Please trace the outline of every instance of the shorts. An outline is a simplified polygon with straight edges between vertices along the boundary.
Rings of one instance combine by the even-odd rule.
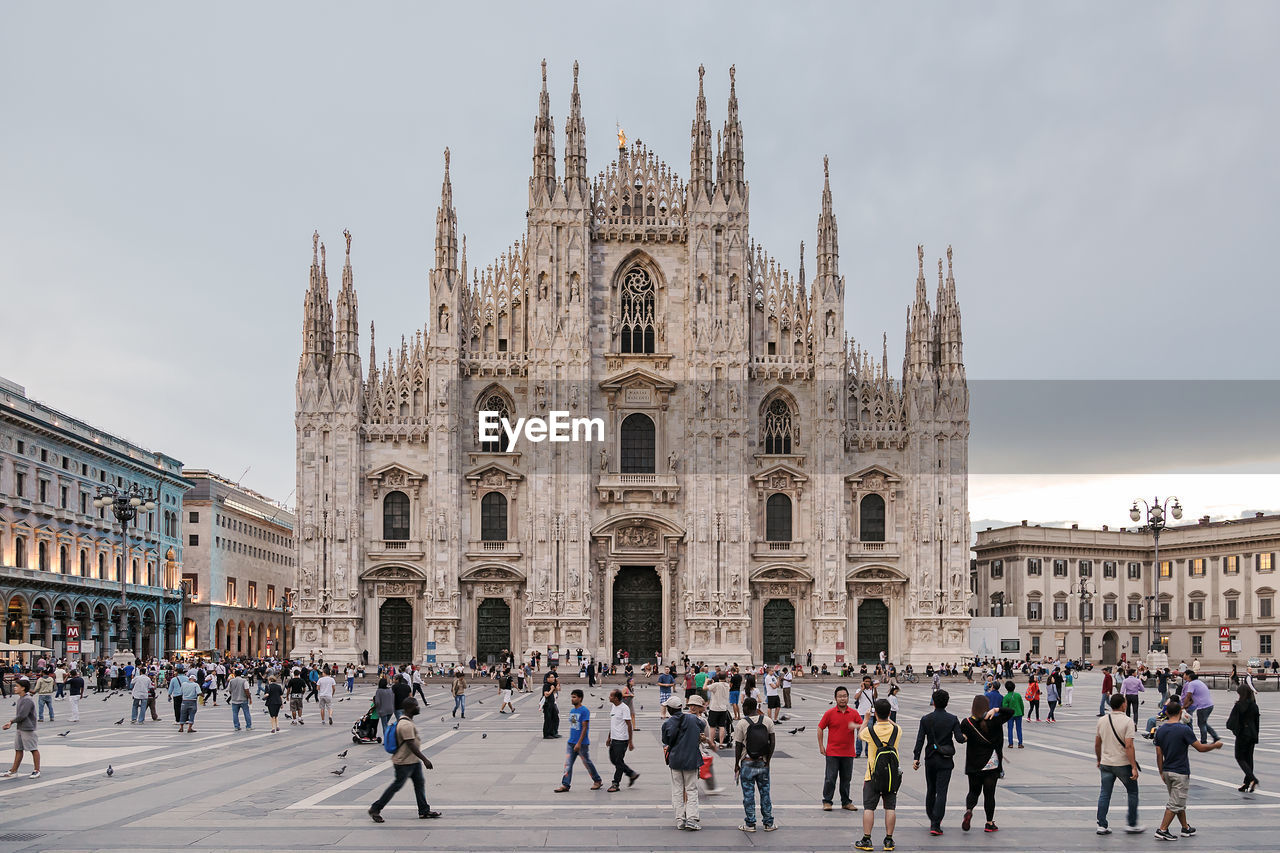
[[[332,696],[318,696],[318,704],[320,709],[332,709]]]
[[[728,711],[707,711],[707,722],[709,727],[714,728],[729,728],[731,723],[731,718]]]
[[[15,733],[14,751],[28,751],[33,752],[38,750],[38,736],[36,731],[22,731],[20,730]]]
[[[885,810],[896,810],[896,793],[881,794],[874,786],[874,782],[866,779],[863,786],[863,807],[865,811],[874,811],[882,800]]]
[[[771,709],[776,708],[780,708],[781,704],[780,697],[777,695],[769,695],[766,700],[767,707]]]
[[[1164,775],[1169,797],[1165,808],[1169,811],[1176,813],[1185,810],[1188,798],[1190,781],[1190,774],[1183,774],[1167,772]]]
[[[303,708],[303,696],[291,695],[289,702],[291,712],[302,712]]]
[[[501,691],[501,700],[502,704],[510,704],[512,700],[512,691],[509,689],[505,689]]]
[[[730,705],[735,705],[739,704],[740,695],[740,691],[733,691],[731,690],[729,694],[729,701]]]

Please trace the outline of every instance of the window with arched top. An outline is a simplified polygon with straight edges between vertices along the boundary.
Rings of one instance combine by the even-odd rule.
[[[383,498],[383,540],[404,541],[410,539],[410,500],[405,493],[398,491],[391,491]]]
[[[769,497],[766,503],[766,541],[784,541],[789,542],[793,540],[792,519],[792,502],[790,496],[780,493],[775,493]]]
[[[624,353],[655,353],[655,284],[649,273],[638,265],[629,270],[622,279],[619,310],[619,352]]]
[[[37,569],[44,571],[49,571],[49,563],[48,546],[46,542],[42,541],[38,543],[38,562]]]
[[[764,454],[791,454],[794,429],[792,411],[784,399],[776,398],[771,401],[766,409],[763,426]]]
[[[870,494],[862,498],[859,509],[859,527],[860,541],[869,542],[885,542],[885,501],[880,495]]]
[[[99,553],[97,563],[97,573],[96,577],[99,579],[106,579],[105,564],[105,554]]]
[[[481,402],[478,410],[496,413],[498,418],[510,420],[511,416],[509,407],[506,398],[501,394],[496,392],[487,395]],[[481,451],[486,452],[499,453],[508,451],[508,439],[505,432],[499,426],[498,433],[499,437],[481,442]]]
[[[508,506],[506,496],[499,492],[488,492],[481,498],[481,540],[486,541],[505,541],[508,537]]]
[[[656,473],[656,429],[653,420],[646,415],[639,413],[633,413],[624,419],[621,426],[620,443],[620,473]]]
[[[66,546],[59,546],[59,572],[64,574],[68,573],[68,552]]]

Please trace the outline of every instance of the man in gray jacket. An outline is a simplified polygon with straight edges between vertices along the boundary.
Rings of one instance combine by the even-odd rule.
[[[683,713],[683,702],[679,697],[673,696],[665,702],[670,715],[662,726],[661,737],[671,775],[671,796],[678,829],[696,831],[700,829],[698,776],[702,761],[700,742],[705,736],[706,722],[696,715]]]
[[[17,730],[14,744],[15,756],[11,769],[1,774],[0,778],[12,778],[16,776],[22,761],[24,752],[29,750],[32,754],[34,768],[30,776],[31,780],[40,778],[40,757],[36,732],[37,722],[35,701],[31,697],[31,688],[29,680],[25,678],[19,678],[15,683],[16,692],[19,698],[15,704],[15,716],[2,727],[6,731],[16,724]]]

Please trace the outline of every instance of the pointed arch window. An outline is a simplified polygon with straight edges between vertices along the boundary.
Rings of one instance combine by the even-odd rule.
[[[478,410],[496,413],[500,419],[510,420],[510,409],[505,397],[499,393],[495,392],[485,396]],[[499,453],[508,451],[508,439],[504,431],[499,428],[499,437],[481,442],[481,448],[482,452]]]
[[[385,496],[383,510],[383,540],[404,541],[409,539],[410,529],[410,502],[408,497],[405,493],[398,491],[392,491]]]
[[[860,503],[860,513],[859,524],[860,540],[866,542],[885,542],[885,500],[879,495],[871,494],[864,496]]]
[[[655,353],[655,289],[653,279],[647,271],[640,267],[634,267],[627,272],[623,279],[620,297],[620,336],[619,345],[621,353]]]
[[[656,473],[656,431],[654,421],[646,415],[639,413],[633,413],[624,419],[621,428],[620,459],[620,473]]]
[[[508,532],[508,509],[506,496],[499,492],[490,492],[485,494],[481,500],[481,540],[486,541],[506,541]]]
[[[777,397],[769,403],[766,410],[763,427],[764,454],[780,454],[787,455],[792,453],[792,443],[794,427],[791,409],[783,399]]]
[[[791,542],[793,538],[792,521],[792,502],[789,496],[781,493],[775,493],[769,497],[766,503],[766,540]]]

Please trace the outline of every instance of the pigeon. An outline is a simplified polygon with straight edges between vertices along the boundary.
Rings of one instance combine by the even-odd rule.
[[[347,767],[344,763],[343,767],[338,770],[334,771],[330,771],[331,775],[339,776],[343,775]]]
[[[104,697],[104,699],[102,700],[104,703],[108,701],[110,697],[109,695],[108,697]]]
[[[336,756],[339,758],[344,758],[348,755],[349,749],[346,749],[341,753]]]
[[[444,716],[441,716],[440,721],[443,722],[444,722],[445,719]]]
[[[481,737],[483,738],[481,739],[486,739],[487,737],[487,733],[482,733]]]
[[[120,719],[113,724],[118,726],[123,724],[125,718]]]
[[[460,724],[454,724],[452,728],[455,730],[459,729]]]
[[[61,733],[56,736],[60,737],[64,737],[68,736],[71,732],[69,729],[68,731]]]
[[[790,730],[789,730],[788,734],[793,735],[797,734],[800,730],[799,728],[794,728]]]
[[[113,767],[109,764],[105,774],[109,777],[113,777],[114,773]]]
[[[808,700],[804,697],[802,696],[800,697],[801,701],[806,701]]]

